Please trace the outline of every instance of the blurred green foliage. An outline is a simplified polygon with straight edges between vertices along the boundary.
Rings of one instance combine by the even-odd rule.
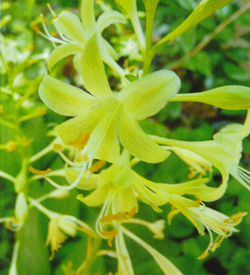
[[[232,84],[250,86],[250,10],[248,10],[218,33],[214,35],[214,39],[193,57],[184,58],[201,42],[221,24],[248,1],[235,1],[230,4],[183,35],[154,58],[152,69],[173,68],[182,79],[182,92],[196,92],[219,86]],[[209,236],[199,236],[193,225],[179,213],[173,220],[171,226],[167,225],[165,231],[166,238],[162,240],[154,240],[149,232],[139,228],[132,228],[135,232],[167,257],[186,275],[227,275],[250,274],[250,268],[248,260],[250,256],[250,215],[246,216],[238,227],[241,231],[222,243],[220,248],[203,260],[196,260],[208,245]],[[46,17],[50,18],[49,12],[46,8],[46,1],[41,0],[2,1],[2,34],[5,38],[1,47],[2,53],[7,56],[8,65],[12,70],[13,79],[19,76],[17,86],[13,86],[14,91],[22,96],[28,93],[32,94],[30,105],[19,110],[22,115],[30,113],[33,109],[43,106],[37,95],[38,86],[46,70],[46,64],[52,45],[34,32],[31,28],[31,23],[38,23],[40,11],[44,13]],[[74,269],[79,266],[86,253],[86,237],[80,232],[76,238],[69,238],[55,256],[54,261],[49,261],[49,249],[44,245],[46,240],[48,219],[36,209],[31,209],[25,225],[20,232],[14,233],[1,224],[0,274],[5,275],[10,265],[15,235],[20,234],[21,243],[18,264],[18,275],[42,274],[66,274],[68,262],[72,260]],[[222,111],[209,106],[188,104],[170,103],[155,117],[140,124],[147,133],[183,140],[208,140],[222,126],[230,122],[243,122],[245,113]],[[158,5],[154,29],[154,42],[180,24],[191,12],[198,2],[194,0],[179,0],[173,1],[161,0]],[[46,146],[51,139],[47,134],[47,130],[62,122],[63,118],[48,109],[47,115],[23,122],[21,132],[28,138],[34,140],[27,149],[30,156],[36,153]],[[174,183],[186,180],[189,168],[174,155],[165,161],[155,166],[143,163],[136,166],[135,170],[155,181]],[[226,194],[221,200],[210,205],[214,208],[230,216],[235,213],[249,210],[249,193],[232,178]],[[61,200],[48,200],[43,204],[51,210],[76,216],[92,225],[99,210],[88,208],[75,199],[77,191],[73,191],[68,198]],[[146,251],[130,240],[126,239],[135,270],[135,274],[162,274]],[[12,216],[15,202],[15,192],[13,186],[9,181],[1,179],[1,216]],[[16,177],[20,167],[20,156],[17,151],[9,152],[1,150],[1,169]],[[77,77],[72,66],[72,60],[69,58],[56,66],[52,74],[77,84]],[[121,35],[113,37],[112,25],[109,32],[105,32],[107,39],[115,43],[114,47],[119,50],[123,43],[133,39],[131,25],[129,24],[121,29]],[[99,270],[105,275],[109,270],[116,269],[116,260],[99,258],[91,271],[93,275]],[[29,188],[29,195],[36,198],[45,194],[53,188],[43,181],[35,181]],[[48,167],[59,168],[64,164],[56,155],[51,153],[37,162],[42,169]],[[79,1],[54,0],[51,5],[58,12],[67,7],[78,15]],[[149,206],[141,204],[138,216],[146,220],[153,221],[158,218],[166,218],[152,211]],[[1,124],[1,145],[15,139],[15,130]],[[244,141],[243,166],[249,169],[250,143],[249,138]],[[3,94],[1,100],[8,114],[13,112],[12,102]],[[1,87],[7,85],[6,73],[1,66]],[[219,184],[221,178],[215,174],[213,181],[215,185]],[[144,11],[143,1],[139,0],[138,5],[139,11]],[[23,70],[30,60],[39,61]],[[168,205],[163,207],[166,212],[170,210]],[[114,5],[114,1],[104,1]],[[140,58],[136,52],[132,56]],[[111,84],[116,85],[115,78]],[[146,19],[142,16],[142,22]]]

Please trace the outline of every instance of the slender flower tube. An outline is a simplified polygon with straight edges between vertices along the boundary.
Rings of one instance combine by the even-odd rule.
[[[75,116],[75,118],[69,120],[56,127],[56,130],[65,143],[69,143],[77,139],[80,133],[90,133],[90,137],[82,153],[91,160],[95,158],[105,160],[112,163],[117,161],[119,157],[120,151],[119,141],[132,155],[146,162],[154,163],[163,161],[169,154],[149,138],[142,130],[136,122],[159,112],[165,105],[178,91],[180,87],[180,79],[174,72],[167,70],[162,70],[151,74],[137,81],[131,83],[125,87],[118,93],[111,92],[103,65],[96,34],[87,42],[82,55],[83,59],[82,66],[83,77],[85,85],[90,94],[72,86],[59,81],[47,75],[43,80],[39,89],[39,95],[46,105],[54,111],[65,116]]]

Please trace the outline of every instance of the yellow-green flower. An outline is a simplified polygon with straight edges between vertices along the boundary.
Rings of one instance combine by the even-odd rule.
[[[178,196],[170,198],[170,203],[177,209],[173,209],[168,215],[168,219],[169,225],[173,217],[180,212],[194,224],[200,234],[203,235],[205,234],[205,227],[208,231],[210,236],[210,242],[207,248],[202,255],[197,258],[202,259],[208,255],[209,251],[214,252],[220,245],[223,239],[231,236],[233,232],[239,232],[234,226],[238,225],[241,221],[243,217],[247,215],[247,212],[242,212],[232,215],[231,218],[217,211],[203,205],[199,205],[195,207],[191,207],[189,206],[192,201],[189,199]],[[212,231],[218,234],[218,236],[214,242],[213,237]]]
[[[124,16],[117,11],[107,11],[101,14],[96,21],[95,19],[94,6],[94,0],[83,0],[81,8],[81,22],[76,15],[68,11],[64,11],[58,16],[54,17],[53,23],[61,39],[56,38],[51,36],[46,29],[45,24],[44,26],[47,36],[52,42],[61,44],[51,53],[48,64],[50,70],[58,61],[67,56],[71,55],[75,55],[74,59],[74,66],[81,75],[81,62],[83,50],[89,38],[96,33],[103,61],[116,71],[123,77],[124,73],[120,67],[114,60],[118,59],[118,55],[113,48],[101,35],[105,28],[112,24],[119,23],[125,24],[126,20]]]
[[[90,160],[95,158],[105,160],[112,163],[118,160],[120,152],[120,147],[119,142],[134,156],[141,160],[153,163],[163,161],[169,154],[150,139],[142,130],[136,122],[159,112],[165,105],[178,91],[180,87],[180,79],[174,72],[167,70],[158,71],[132,83],[123,88],[118,94],[111,91],[105,72],[103,65],[96,35],[94,35],[86,44],[83,53],[82,72],[85,85],[90,94],[72,86],[64,83],[46,75],[40,86],[39,91],[40,96],[46,105],[54,111],[62,115],[69,116],[75,116],[75,118],[69,120],[56,127],[56,130],[65,143],[75,141],[80,133],[90,133],[90,137],[86,146],[83,150],[82,154],[87,156]]]
[[[244,125],[238,124],[230,124],[224,127],[217,133],[213,136],[213,140],[209,141],[192,142],[180,141],[156,137],[152,137],[157,143],[167,145],[165,150],[173,150],[185,161],[185,157],[191,158],[186,160],[189,165],[193,163],[197,166],[198,164],[201,170],[205,160],[217,168],[221,172],[222,178],[222,183],[219,187],[214,189],[214,191],[203,196],[203,200],[209,201],[210,200],[214,200],[220,198],[226,190],[229,177],[229,173],[240,182],[245,187],[250,190],[249,184],[250,182],[250,172],[238,165],[241,158],[242,146],[242,140],[249,135],[250,129],[250,111],[249,111]],[[188,150],[191,154],[187,155]]]

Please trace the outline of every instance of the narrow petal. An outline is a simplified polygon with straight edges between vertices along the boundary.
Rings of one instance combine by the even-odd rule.
[[[141,239],[123,227],[122,228],[122,232],[132,239],[140,245],[151,254],[151,255],[157,263],[164,273],[164,274],[169,275],[183,275],[168,259],[156,250]]]
[[[121,113],[118,125],[118,135],[123,146],[134,156],[143,161],[151,163],[155,163],[160,162],[167,158],[171,153],[167,152],[150,139],[143,131],[135,120],[129,116],[125,110],[121,110]]]
[[[156,43],[156,47],[166,42],[169,44],[171,43],[178,37],[192,27],[197,24],[204,19],[212,14],[217,10],[221,8],[231,2],[233,1],[231,0],[202,0],[198,5],[197,7],[183,23],[177,28],[172,32],[166,36],[157,44]]]
[[[65,143],[67,143],[76,139],[79,134],[79,133],[88,131],[88,132],[92,133],[102,117],[106,114],[106,112],[109,108],[108,100],[105,101],[105,102],[98,100],[96,102],[96,108],[95,106],[91,109],[86,110],[82,109],[81,110],[81,114],[72,119],[70,119],[65,122],[61,124],[55,128],[59,135]]]
[[[181,101],[188,102],[186,101],[200,102],[208,104],[215,106],[219,108],[230,110],[243,110],[250,109],[250,88],[242,86],[223,86],[218,88],[212,89],[208,91],[198,93],[188,94],[179,94],[170,100],[173,101]]]
[[[107,78],[101,56],[100,49],[98,43],[97,35],[93,35],[86,45],[82,56],[82,70],[85,87],[87,88],[90,93],[97,97],[111,95],[112,93]]]
[[[70,55],[74,55],[83,51],[83,48],[81,44],[71,43],[67,44],[64,44],[56,48],[52,52],[49,58],[48,63],[49,70],[60,60]]]
[[[102,33],[103,30],[110,25],[113,24],[117,23],[126,24],[126,19],[120,12],[116,11],[107,11],[103,13],[98,17],[97,24],[99,32]]]
[[[137,120],[141,120],[147,117],[154,115],[159,112],[172,97],[179,91],[181,84],[179,77],[172,71],[168,70],[160,70],[145,77],[140,80],[131,83],[123,89],[118,95],[117,99],[122,102],[133,118]]]
[[[118,256],[118,274],[127,275],[134,275],[134,273],[130,257],[126,247],[123,235],[121,231],[122,230],[118,230],[118,235],[116,238],[116,249]]]
[[[47,75],[46,74],[39,88],[39,95],[45,104],[56,113],[66,116],[75,116],[80,114],[84,111],[91,109],[96,104],[96,99],[87,93],[80,89],[65,83]]]
[[[81,17],[82,23],[87,32],[89,36],[93,35],[93,34],[96,30],[96,25],[94,7],[94,0],[82,0],[81,11]]]
[[[72,13],[67,11],[63,11],[59,16],[58,18],[53,21],[54,24],[59,33],[61,33],[73,41],[76,41],[82,44],[86,43],[88,36],[82,25],[82,24],[79,19],[76,15]]]

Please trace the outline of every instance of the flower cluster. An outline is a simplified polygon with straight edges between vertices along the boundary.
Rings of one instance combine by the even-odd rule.
[[[179,212],[193,223],[201,235],[208,231],[211,239],[208,247],[199,258],[203,258],[218,247],[223,239],[238,231],[235,227],[246,214],[245,212],[234,214],[231,218],[205,206],[204,202],[218,200],[226,191],[230,174],[249,190],[250,172],[238,166],[242,150],[242,140],[250,133],[250,115],[249,111],[244,125],[238,124],[230,124],[224,127],[209,141],[189,142],[147,135],[137,122],[157,114],[169,102],[185,102],[190,101],[206,103],[226,110],[246,110],[250,109],[250,88],[239,86],[225,86],[194,94],[178,94],[181,88],[181,81],[175,72],[163,69],[149,74],[149,69],[153,56],[161,50],[163,46],[171,43],[180,35],[220,8],[232,1],[228,0],[203,0],[186,20],[175,30],[163,38],[155,45],[151,47],[153,22],[158,1],[144,0],[146,15],[146,36],[144,35],[137,12],[135,0],[126,1],[120,0],[116,1],[123,9],[133,25],[144,62],[143,70],[131,82],[126,75],[126,71],[115,62],[118,56],[114,49],[102,36],[102,31],[111,24],[126,24],[126,18],[119,11],[106,11],[95,20],[94,0],[83,0],[81,8],[81,21],[72,12],[64,11],[58,16],[54,15],[52,22],[58,33],[51,36],[46,27],[46,22],[42,19],[46,38],[59,45],[50,55],[48,65],[50,70],[61,59],[69,55],[74,55],[74,67],[82,78],[85,90],[67,84],[48,75],[44,77],[39,89],[39,95],[46,106],[60,115],[73,117],[54,128],[66,146],[73,147],[75,151],[74,159],[69,159],[63,152],[63,146],[55,143],[53,148],[66,162],[64,173],[69,185],[61,186],[51,179],[55,171],[39,172],[30,167],[30,171],[44,178],[57,188],[65,190],[76,188],[83,190],[92,190],[88,195],[78,194],[77,199],[90,207],[102,206],[100,213],[96,220],[95,232],[111,246],[114,239],[116,249],[115,256],[118,260],[118,274],[134,274],[130,256],[125,244],[124,235],[128,236],[148,251],[153,257],[165,274],[182,274],[174,265],[161,254],[127,229],[125,224],[134,223],[143,225],[153,232],[155,238],[163,238],[164,225],[160,220],[154,224],[134,218],[139,208],[139,201],[148,204],[155,212],[163,212],[162,205],[171,204],[173,209],[167,216],[168,222]],[[186,182],[172,184],[154,182],[143,177],[132,169],[138,162],[157,163],[165,161],[172,152],[182,159],[190,168],[191,172]],[[51,217],[50,231],[47,242],[52,244],[52,252],[58,249],[66,237],[61,235],[54,245],[52,230],[59,230],[60,222],[65,222],[67,217]],[[104,63],[110,68],[121,81],[121,88],[119,92],[111,90]],[[214,166],[222,174],[222,184],[216,187],[208,186]],[[212,231],[219,235],[214,242]],[[73,225],[69,235],[74,235]],[[40,33],[36,26],[32,27]]]

